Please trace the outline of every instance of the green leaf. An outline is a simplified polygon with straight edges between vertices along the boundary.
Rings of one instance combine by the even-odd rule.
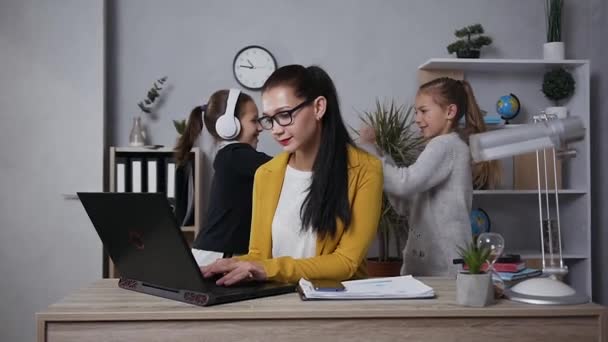
[[[186,127],[186,120],[172,120],[175,128],[179,135],[183,135],[185,131]]]
[[[483,264],[487,262],[490,255],[490,249],[486,248],[479,249],[475,242],[470,242],[469,246],[457,246],[458,251],[460,256],[468,267],[469,273],[473,274],[477,274],[484,273],[482,270]]]

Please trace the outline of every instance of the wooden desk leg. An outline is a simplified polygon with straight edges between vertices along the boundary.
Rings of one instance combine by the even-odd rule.
[[[46,321],[38,317],[37,316],[37,342],[45,342],[46,340]]]
[[[599,319],[599,341],[601,342],[608,341],[608,310],[605,310],[600,314]]]

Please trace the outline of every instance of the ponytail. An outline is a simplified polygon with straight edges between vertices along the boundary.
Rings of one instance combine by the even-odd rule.
[[[203,116],[206,105],[204,106],[198,106],[193,108],[189,116],[187,124],[183,134],[179,138],[176,146],[174,155],[177,163],[177,165],[182,165],[187,161],[188,155],[194,144],[194,143],[201,133],[203,126]]]
[[[466,142],[471,134],[481,133],[487,131],[487,128],[481,111],[474,95],[472,88],[468,82],[464,80],[461,81],[465,91],[467,100],[467,109],[465,115],[465,127],[462,133]],[[500,182],[501,174],[500,163],[496,160],[481,162],[472,164],[473,189],[495,188]]]
[[[464,113],[465,117],[465,125],[463,135],[466,141],[468,141],[468,137],[473,134],[484,132],[487,130],[481,109],[480,109],[473,92],[472,88],[468,82],[463,80],[464,81],[460,81],[463,87],[466,94],[466,108]]]

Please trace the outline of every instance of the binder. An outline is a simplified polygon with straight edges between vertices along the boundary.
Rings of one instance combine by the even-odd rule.
[[[140,193],[144,191],[143,186],[143,159],[139,158],[130,158],[131,166],[131,192],[136,193]]]
[[[158,192],[158,163],[157,159],[153,158],[148,158],[146,161],[147,186],[146,191],[152,193]]]
[[[127,192],[127,162],[126,158],[116,158],[116,167],[114,175],[115,175],[114,191],[119,192]]]
[[[166,164],[166,194],[169,199],[171,204],[175,204],[175,179],[176,167],[176,163],[174,158],[168,158]]]
[[[130,170],[128,158],[124,157],[117,157],[115,164],[115,177],[114,192],[126,192],[130,191],[130,183],[129,170]]]

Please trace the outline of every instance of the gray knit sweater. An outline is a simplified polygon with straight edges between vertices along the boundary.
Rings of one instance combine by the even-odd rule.
[[[401,270],[401,274],[411,274],[417,276],[453,276],[458,272],[459,266],[453,264],[451,259],[458,258],[458,246],[466,246],[472,239],[469,215],[472,201],[472,184],[470,151],[466,143],[455,132],[436,137],[430,140],[414,164],[407,167],[397,167],[387,158],[382,158],[384,170],[384,189],[394,207],[402,214],[409,213],[410,232],[403,254],[404,263]]]

